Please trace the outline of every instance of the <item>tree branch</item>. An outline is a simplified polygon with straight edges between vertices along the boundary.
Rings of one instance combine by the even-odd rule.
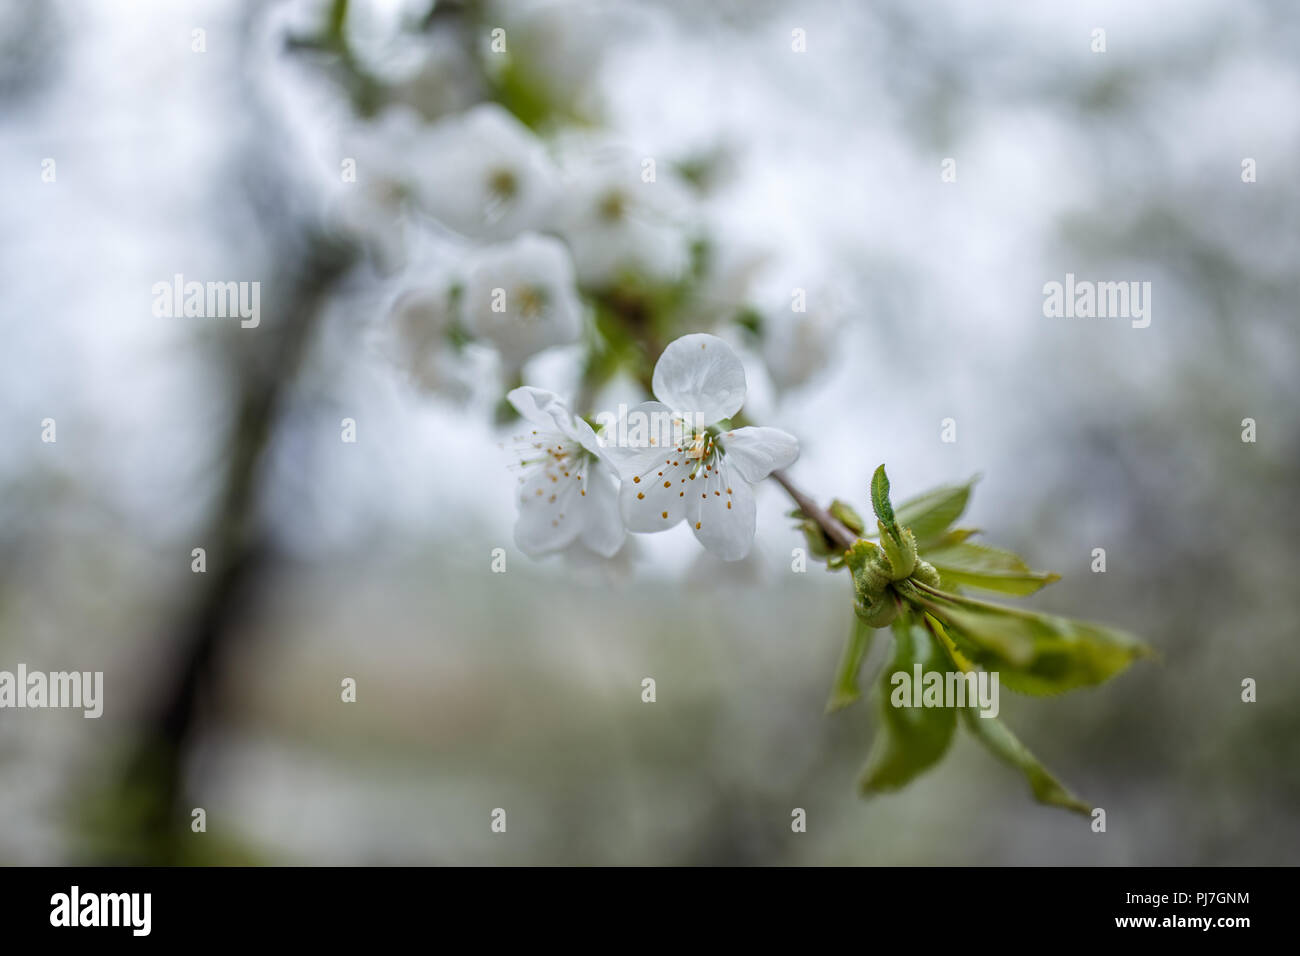
[[[857,536],[846,526],[795,485],[782,470],[772,472],[771,477],[783,488],[805,516],[815,521],[831,541],[841,548],[848,549],[857,540]]]

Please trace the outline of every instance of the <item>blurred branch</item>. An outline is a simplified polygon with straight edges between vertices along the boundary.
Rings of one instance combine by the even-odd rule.
[[[845,550],[852,546],[857,537],[850,529],[832,515],[828,510],[821,507],[810,497],[795,485],[782,470],[773,471],[771,476],[783,488],[805,516],[816,522],[831,541]]]
[[[237,629],[234,625],[255,602],[256,585],[265,579],[272,550],[256,518],[265,476],[261,463],[276,434],[277,424],[329,297],[352,261],[349,251],[319,236],[305,246],[281,325],[267,328],[272,360],[242,366],[222,493],[204,539],[215,564],[202,579],[205,585],[175,628],[176,660],[159,684],[160,690],[147,716],[145,737],[129,760],[118,792],[108,805],[112,819],[100,822],[99,851],[111,862],[177,863],[184,857],[178,837],[186,833],[182,806],[184,762],[204,694],[211,689],[220,651]]]

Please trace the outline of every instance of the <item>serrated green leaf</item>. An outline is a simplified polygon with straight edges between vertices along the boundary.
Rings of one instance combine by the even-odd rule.
[[[1099,684],[1113,677],[1139,658],[1153,656],[1152,650],[1128,632],[1093,623],[997,605],[932,589],[911,581],[905,594],[939,619],[962,655],[987,670],[999,672],[1001,683],[1012,690],[1036,695],[1053,694],[1078,687]]]
[[[981,609],[965,605],[961,596],[928,588],[916,581],[909,581],[904,591],[926,611],[940,619],[958,646],[971,660],[981,664],[991,660],[1003,667],[1024,667],[1032,663],[1036,650],[1034,633],[1026,623],[1009,615],[1005,616],[995,612],[1011,610],[994,605]]]
[[[896,526],[896,518],[889,497],[890,484],[883,464],[876,469],[871,482],[871,494],[873,511],[885,529],[893,533]]]
[[[1053,573],[1033,572],[1010,574],[968,572],[941,565],[935,565],[945,588],[960,587],[967,587],[1019,597],[1027,596],[1036,592],[1046,585],[1059,580],[1059,576]]]
[[[983,717],[977,708],[962,708],[962,719],[975,738],[998,758],[1023,772],[1037,802],[1060,807],[1088,816],[1092,808],[1073,794],[1050,772],[1037,759],[997,717]]]
[[[1017,596],[1032,594],[1047,584],[1060,579],[1058,574],[1031,571],[1019,556],[1009,551],[967,541],[962,541],[926,552],[926,559],[938,570],[945,590],[956,586],[965,586]]]
[[[974,664],[956,644],[937,618],[927,612],[925,616],[925,623],[933,635],[938,638],[957,670],[963,672],[968,672],[976,669]]]
[[[995,756],[1023,772],[1037,801],[1087,815],[1091,812],[1090,806],[1079,799],[1057,780],[998,718],[983,716],[978,706],[968,706],[961,709],[961,716],[973,736]],[[974,669],[956,647],[940,622],[931,615],[926,615],[925,622],[930,631],[947,651],[952,662],[959,671],[966,672]]]
[[[828,713],[836,711],[848,706],[860,699],[859,676],[861,668],[869,653],[876,630],[865,623],[855,615],[851,633],[843,651],[827,708]]]
[[[938,541],[965,510],[975,479],[963,485],[939,487],[909,500],[897,507],[894,518],[900,526],[911,528],[921,549]]]
[[[892,624],[896,645],[893,660],[880,677],[881,726],[859,785],[864,795],[897,790],[940,761],[950,745],[956,727],[956,709],[949,707],[894,706],[894,696],[910,689],[915,665],[920,664],[922,675],[933,672],[946,673],[949,669],[946,652],[915,615],[903,615]],[[907,674],[908,685],[894,681],[894,674]]]
[[[932,547],[925,551],[926,560],[937,566],[941,564],[974,572],[1028,572],[1030,568],[1021,557],[1007,550],[963,540]]]

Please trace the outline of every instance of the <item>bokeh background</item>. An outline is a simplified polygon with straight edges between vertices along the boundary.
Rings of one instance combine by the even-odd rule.
[[[0,15],[0,668],[104,670],[106,713],[96,722],[70,711],[0,711],[0,862],[774,864],[1296,864],[1300,842],[1300,588],[1300,481],[1300,18],[1288,2],[713,2],[502,4],[475,12],[516,32],[530,75],[613,141],[698,172],[695,205],[722,247],[763,252],[755,286],[770,302],[806,286],[828,319],[815,375],[787,389],[755,363],[750,408],[802,439],[794,476],[812,495],[864,501],[870,470],[886,461],[899,497],[981,473],[969,521],[1064,578],[1033,603],[1137,631],[1163,654],[1102,687],[1044,701],[1003,694],[1002,716],[1053,771],[1108,814],[1108,832],[1032,801],[1021,778],[962,737],[947,760],[899,795],[862,802],[853,788],[877,722],[871,705],[825,717],[824,702],[852,614],[846,582],[817,568],[790,573],[791,530],[779,488],[763,487],[754,557],[726,566],[702,553],[685,529],[641,539],[609,565],[529,560],[513,548],[514,495],[491,386],[450,397],[412,381],[386,318],[395,285],[440,264],[406,223],[340,209],[339,156],[369,142],[384,162],[419,167],[423,157],[370,138],[359,119],[377,75],[429,119],[478,94],[458,58],[485,56],[482,36],[440,33],[461,8],[354,0],[340,29],[349,56],[302,41],[339,7],[328,3],[4,2]],[[151,315],[151,287],[174,275],[262,282],[262,326]],[[1042,316],[1042,285],[1065,276],[1153,282],[1152,325]],[[562,350],[528,368],[537,383],[565,382]],[[189,832],[191,807],[207,810],[207,833]],[[358,702],[340,703],[341,678],[357,679]],[[791,808],[807,809],[808,833],[791,833]],[[508,810],[508,834],[489,832],[495,807]],[[192,574],[190,552],[205,546],[209,572]],[[341,418],[357,420],[357,443],[339,441]],[[1241,702],[1242,678],[1258,680],[1258,703]],[[1088,570],[1095,547],[1107,549],[1107,574]],[[495,547],[507,549],[508,573],[490,572]],[[57,420],[57,443],[40,441],[43,418]],[[645,676],[657,680],[657,703],[640,701]],[[956,420],[957,442],[940,441],[942,419]]]

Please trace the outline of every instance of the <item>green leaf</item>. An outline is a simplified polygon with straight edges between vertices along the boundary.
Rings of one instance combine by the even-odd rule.
[[[830,698],[827,705],[827,713],[834,712],[850,705],[860,699],[859,678],[861,667],[869,653],[876,630],[868,625],[855,615],[852,630],[843,652]]]
[[[896,518],[889,497],[890,484],[883,463],[874,473],[871,484],[872,507],[875,514],[883,526],[891,533],[896,533]]]
[[[1033,694],[1054,694],[1082,686],[1100,684],[1127,668],[1136,659],[1153,656],[1151,649],[1127,632],[1093,623],[997,605],[939,591],[912,580],[903,593],[939,619],[961,653],[974,663],[999,674],[1002,684],[1012,690]]]
[[[975,479],[963,485],[939,487],[907,501],[898,507],[895,514],[899,526],[911,528],[920,547],[935,543],[962,514],[967,505]]]
[[[963,541],[928,551],[925,558],[939,571],[945,588],[956,586],[966,586],[1018,596],[1032,594],[1047,584],[1060,579],[1058,574],[1031,571],[1020,557],[1011,552],[967,541]]]
[[[962,709],[962,716],[967,727],[977,740],[1000,759],[1023,772],[1038,802],[1068,809],[1089,816],[1092,808],[1073,794],[1050,772],[1037,759],[997,717],[983,717],[977,708],[967,707]]]
[[[960,569],[975,572],[1028,572],[1029,568],[1022,558],[1010,551],[963,540],[930,547],[925,553],[926,559],[937,566],[941,564]]]
[[[962,707],[961,715],[972,735],[998,758],[1021,770],[1026,776],[1036,800],[1042,803],[1061,807],[1087,815],[1092,809],[1072,794],[1061,782],[1057,780],[998,718],[983,716],[978,706]],[[931,615],[926,615],[925,625],[947,650],[952,661],[961,672],[968,672],[974,668],[957,650],[940,622]]]
[[[979,529],[965,528],[953,528],[936,540],[929,543],[926,548],[927,551],[948,547],[962,542],[980,533]]]
[[[965,673],[976,669],[973,663],[961,650],[956,644],[938,619],[928,612],[925,615],[925,623],[932,633],[940,642],[958,671]]]
[[[833,499],[828,509],[829,513],[843,524],[856,535],[862,535],[865,526],[863,520],[853,507],[840,499]]]
[[[897,790],[940,761],[950,745],[956,727],[956,710],[950,707],[895,706],[895,699],[911,701],[910,693],[916,665],[920,664],[922,675],[937,672],[942,675],[949,670],[947,655],[925,626],[914,615],[904,614],[892,624],[896,645],[892,664],[881,674],[880,685],[881,727],[859,784],[864,795]],[[907,675],[907,683],[894,682],[894,674]]]

